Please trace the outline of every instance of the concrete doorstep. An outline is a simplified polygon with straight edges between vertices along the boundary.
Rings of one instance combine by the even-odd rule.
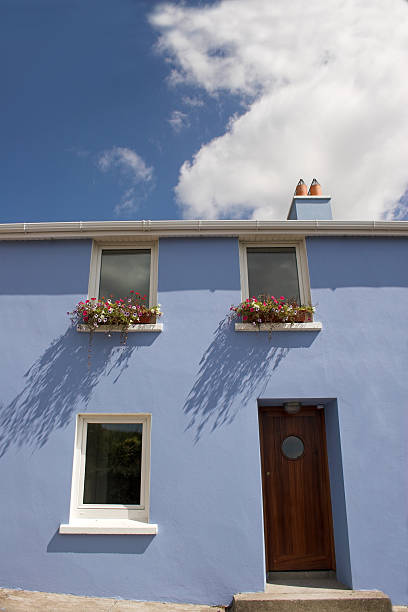
[[[234,596],[230,612],[386,612],[391,612],[392,608],[390,598],[380,591],[358,591],[349,589],[337,581],[334,572],[273,572],[268,575],[268,582],[264,593],[242,593]]]
[[[380,591],[353,591],[349,590],[330,593],[275,593],[253,593],[241,594],[234,596],[231,611],[236,612],[361,612],[392,612],[391,600]]]

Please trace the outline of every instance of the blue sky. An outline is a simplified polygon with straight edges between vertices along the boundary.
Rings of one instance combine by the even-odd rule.
[[[221,133],[233,108],[227,100],[219,101],[199,93],[204,105],[197,107],[182,103],[182,98],[195,95],[188,86],[170,87],[166,81],[169,71],[164,59],[154,50],[158,35],[146,21],[154,3],[128,0],[80,0],[76,1],[42,0],[1,2],[0,34],[2,63],[1,140],[1,222],[30,221],[147,218],[153,219],[180,218],[180,213],[173,196],[180,166],[202,143]],[[147,166],[154,168],[151,184],[136,186],[137,210],[115,215],[114,209],[132,182],[116,168],[103,172],[98,169],[98,157],[113,147],[129,148],[142,156]],[[191,125],[181,136],[168,121],[176,109],[188,110]]]
[[[0,0],[0,135],[1,199],[0,222],[70,220],[170,219],[186,217],[217,218],[284,218],[294,186],[301,175],[309,182],[315,175],[334,198],[338,218],[405,218],[406,210],[402,197],[408,183],[406,140],[408,89],[401,81],[408,17],[406,3],[394,0],[395,21],[381,26],[381,3],[375,0],[368,16],[362,3],[356,3],[353,20],[342,2],[315,0],[314,7],[320,17],[325,45],[319,39],[310,41],[305,20],[304,48],[294,49],[296,19],[305,19],[298,0],[288,11],[283,0],[223,0],[219,2],[160,2],[136,0]],[[350,40],[330,38],[334,9]],[[325,84],[319,97],[304,77],[316,65],[317,86]],[[393,41],[380,57],[377,45],[393,31]],[[382,79],[391,95],[376,97]],[[366,40],[363,23],[377,34]],[[294,31],[283,32],[282,23],[294,24]]]

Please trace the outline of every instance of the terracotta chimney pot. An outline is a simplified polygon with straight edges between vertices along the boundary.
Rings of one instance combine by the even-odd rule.
[[[315,178],[314,178],[310,186],[308,195],[313,196],[320,196],[322,195],[322,191],[321,186]]]
[[[296,187],[295,192],[295,196],[306,196],[307,194],[307,187],[303,179],[300,179]]]

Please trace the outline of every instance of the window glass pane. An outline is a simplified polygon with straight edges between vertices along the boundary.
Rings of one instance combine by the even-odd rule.
[[[303,442],[299,437],[295,436],[288,436],[282,443],[281,448],[284,456],[290,459],[296,459],[302,456],[304,452],[304,446]]]
[[[300,297],[295,247],[247,247],[249,293],[249,297],[270,296],[290,298],[295,299],[298,304],[300,304]]]
[[[130,291],[140,292],[141,296],[146,295],[146,299],[142,302],[149,306],[150,267],[150,260],[151,256],[150,249],[127,250],[102,250],[99,296],[107,298],[112,295],[115,299],[124,298],[129,295]]]
[[[142,447],[142,437],[143,425],[139,423],[114,424],[110,423],[88,423],[87,431],[86,455],[83,504],[113,504],[140,505],[141,473]]]

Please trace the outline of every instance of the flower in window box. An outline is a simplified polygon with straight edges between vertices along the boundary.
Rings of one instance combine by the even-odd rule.
[[[72,312],[68,313],[74,325],[85,325],[91,332],[100,327],[105,327],[108,333],[111,327],[119,328],[124,334],[128,331],[130,326],[137,324],[155,323],[157,319],[161,316],[160,305],[150,307],[142,302],[147,298],[133,291],[126,298],[112,299],[112,295],[108,300],[104,297],[98,299],[94,298],[85,302],[81,301],[78,303]]]
[[[296,323],[312,321],[313,317],[314,307],[306,305],[298,305],[295,300],[285,298],[283,295],[278,298],[274,296],[259,296],[258,298],[254,297],[248,298],[237,306],[231,306],[232,318],[236,317],[241,318],[243,322],[250,323],[255,325],[263,323]]]

